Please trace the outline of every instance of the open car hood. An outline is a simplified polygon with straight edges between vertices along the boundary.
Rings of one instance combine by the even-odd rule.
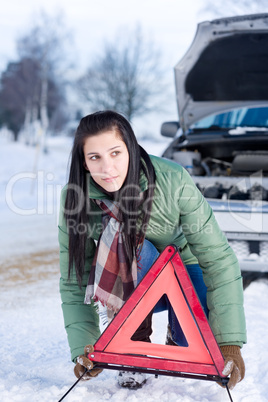
[[[268,106],[268,14],[255,14],[221,19],[200,23],[197,28],[196,34],[192,44],[186,54],[175,67],[175,77],[177,101],[181,128],[185,131],[194,123],[206,116],[236,108],[255,106]]]

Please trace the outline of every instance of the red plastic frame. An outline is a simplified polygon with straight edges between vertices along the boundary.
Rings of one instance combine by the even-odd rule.
[[[212,376],[211,380],[224,379],[222,372],[224,365],[224,360],[188,274],[177,249],[175,246],[168,246],[161,254],[143,279],[95,344],[93,353],[87,356],[93,361],[106,368],[121,368],[135,367],[136,371],[155,370],[156,373],[164,374],[170,372],[180,375],[184,373],[200,376]],[[162,345],[131,340],[132,335],[153,308],[163,294],[167,295],[179,321],[188,343],[189,347]]]

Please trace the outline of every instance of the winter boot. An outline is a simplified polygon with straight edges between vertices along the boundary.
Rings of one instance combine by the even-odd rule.
[[[120,371],[118,375],[118,383],[120,387],[127,388],[135,390],[140,388],[146,383],[147,379],[145,374],[143,373],[134,372]]]
[[[135,390],[140,388],[146,383],[147,379],[145,374],[136,372],[120,371],[118,375],[118,383],[121,387]],[[150,336],[152,332],[151,326],[153,310],[152,310],[138,328],[135,332],[131,338],[132,341],[150,342]]]

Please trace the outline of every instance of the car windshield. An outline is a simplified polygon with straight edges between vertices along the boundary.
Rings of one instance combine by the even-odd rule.
[[[261,127],[268,128],[268,107],[262,107],[260,108],[245,108],[237,109],[224,113],[212,115],[207,117],[200,120],[196,123],[192,125],[191,129],[206,129],[215,127],[219,127],[224,129],[240,127]]]

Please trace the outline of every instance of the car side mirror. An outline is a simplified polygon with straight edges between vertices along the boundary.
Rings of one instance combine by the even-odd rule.
[[[174,138],[178,130],[180,127],[180,125],[178,121],[174,121],[172,122],[165,122],[161,125],[161,129],[160,131],[162,136]]]

